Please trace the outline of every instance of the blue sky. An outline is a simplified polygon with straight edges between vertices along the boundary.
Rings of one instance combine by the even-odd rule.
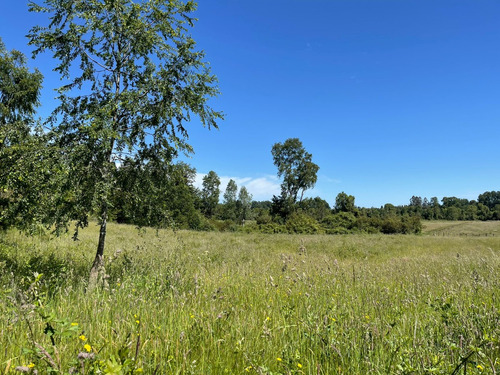
[[[222,178],[223,190],[229,178],[235,178],[239,186],[245,185],[257,200],[269,199],[280,191],[270,151],[273,144],[297,136],[320,167],[317,185],[307,196],[320,196],[332,204],[340,191],[354,195],[358,206],[380,206],[386,203],[407,204],[412,195],[431,197],[453,196],[474,199],[483,191],[500,190],[500,48],[499,1],[433,0],[201,0],[196,15],[199,19],[192,33],[218,78],[222,94],[212,105],[227,114],[218,131],[208,131],[195,122],[189,125],[190,141],[196,152],[188,161],[201,175],[213,169]],[[29,55],[31,51],[24,36],[34,24],[45,24],[45,15],[28,14],[26,1],[4,1],[0,15],[0,35],[8,49],[16,48]],[[48,54],[30,62],[30,66],[37,66],[45,76],[41,115],[53,109],[53,89],[59,85],[58,77],[50,71],[55,65]]]

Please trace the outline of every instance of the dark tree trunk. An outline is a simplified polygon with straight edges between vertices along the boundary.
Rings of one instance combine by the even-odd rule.
[[[99,237],[97,249],[96,254],[90,273],[89,279],[88,290],[92,290],[100,283],[105,284],[105,278],[104,257],[103,259],[105,240],[106,235],[107,215],[107,208],[105,208],[101,216],[101,221]]]

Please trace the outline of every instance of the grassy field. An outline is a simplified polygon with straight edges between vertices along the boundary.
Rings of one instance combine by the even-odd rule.
[[[500,236],[500,221],[489,221],[485,222],[477,221],[423,221],[423,233],[428,235],[441,236],[470,236],[474,237],[489,236]]]
[[[70,235],[53,239],[47,236],[27,237],[15,231],[0,234],[0,374],[17,373],[14,369],[39,373],[186,374],[500,374],[500,237],[495,235],[500,223],[461,223],[434,222],[425,224],[423,235],[383,235],[307,236],[173,231],[138,230],[131,226],[110,225],[107,246],[107,287],[85,294],[87,274],[95,251],[98,231],[95,225],[82,232],[79,241],[73,242]]]

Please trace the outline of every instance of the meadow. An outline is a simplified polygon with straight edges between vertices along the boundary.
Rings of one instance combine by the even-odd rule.
[[[59,374],[373,374],[500,374],[500,222],[426,222],[422,235],[304,235],[203,232],[139,229],[132,226],[109,224],[106,248],[106,286],[86,293],[86,284],[98,237],[98,228],[94,223],[80,233],[80,240],[73,242],[70,234],[55,238],[47,234],[30,237],[16,231],[0,232],[0,374],[20,373]]]

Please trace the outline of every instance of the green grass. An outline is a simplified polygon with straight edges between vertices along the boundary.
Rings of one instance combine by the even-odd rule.
[[[438,236],[500,236],[500,221],[489,221],[485,222],[477,221],[423,221],[423,234]]]
[[[462,233],[495,233],[489,222],[458,228],[443,222],[426,224],[425,235],[415,236],[354,235],[338,236],[317,235],[311,236],[156,231],[152,230],[139,231],[130,226],[110,225],[106,250],[109,288],[85,294],[86,278],[94,254],[98,231],[94,225],[82,232],[80,241],[74,243],[69,235],[59,238],[27,237],[12,230],[0,235],[0,315],[0,375],[7,368],[33,363],[40,373],[48,373],[47,357],[34,347],[34,341],[46,349],[64,374],[73,366],[90,374],[91,360],[76,360],[78,352],[85,352],[84,344],[91,345],[96,359],[93,365],[111,373],[112,359],[148,373],[167,374],[437,374],[465,373],[500,374],[500,237],[466,235]],[[46,333],[47,323],[54,329],[54,346]],[[39,281],[34,281],[34,272],[43,273]],[[444,229],[447,235],[431,235]],[[305,254],[299,252],[302,243],[306,249]],[[82,333],[87,341],[78,338]]]

